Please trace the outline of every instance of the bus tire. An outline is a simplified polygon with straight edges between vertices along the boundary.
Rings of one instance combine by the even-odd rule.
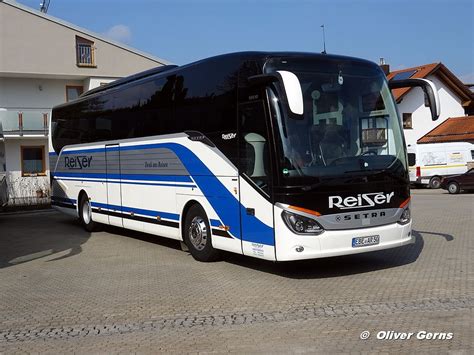
[[[450,182],[447,187],[448,192],[451,194],[458,194],[460,191],[459,185],[455,182]]]
[[[183,238],[185,243],[194,259],[204,262],[209,262],[218,260],[221,255],[220,251],[213,249],[211,237],[211,231],[208,219],[204,210],[199,204],[194,204],[188,211],[185,218]]]
[[[97,223],[92,220],[92,210],[90,201],[86,193],[82,193],[80,197],[79,202],[79,219],[82,225],[85,229],[86,231],[91,232],[97,230]]]
[[[429,183],[429,187],[432,189],[436,189],[440,188],[441,184],[441,178],[438,176],[434,176],[430,179]]]

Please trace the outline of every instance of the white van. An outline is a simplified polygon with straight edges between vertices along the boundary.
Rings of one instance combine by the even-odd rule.
[[[412,184],[419,185],[427,185],[431,188],[439,188],[443,176],[455,174],[463,174],[468,170],[467,163],[474,161],[474,144],[466,142],[455,142],[453,143],[438,143],[418,144],[407,148],[408,155],[410,180]]]

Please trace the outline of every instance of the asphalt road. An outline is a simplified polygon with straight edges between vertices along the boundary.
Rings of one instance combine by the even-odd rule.
[[[0,353],[37,352],[102,352],[271,353],[306,352],[314,353],[343,352],[417,352],[469,354],[474,352],[474,194],[447,195],[444,191],[415,190],[412,202],[416,243],[402,248],[358,255],[299,262],[277,264],[230,254],[222,262],[200,263],[181,250],[177,242],[113,228],[90,234],[69,217],[53,212],[0,215]],[[401,333],[414,333],[409,339],[376,339],[395,337]],[[448,339],[425,339],[435,333],[447,334],[434,336]],[[363,331],[370,332],[369,339],[360,339]]]

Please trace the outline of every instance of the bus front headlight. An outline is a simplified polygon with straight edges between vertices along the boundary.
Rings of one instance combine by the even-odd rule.
[[[289,229],[293,231],[294,233],[299,234],[306,235],[304,234],[313,235],[318,235],[324,232],[324,230],[321,225],[311,218],[290,212],[286,211],[282,211],[282,218],[285,223]]]
[[[403,225],[409,223],[411,219],[411,214],[410,209],[408,206],[402,213],[400,218],[398,222],[398,223]]]

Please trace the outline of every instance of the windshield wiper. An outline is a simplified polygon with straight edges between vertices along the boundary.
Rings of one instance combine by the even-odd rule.
[[[405,182],[407,181],[402,177],[389,170],[385,168],[386,169],[376,169],[358,170],[346,171],[343,173],[360,173],[360,175],[364,175],[364,173],[368,173],[371,175],[380,174],[384,174],[384,173],[400,181]]]
[[[329,182],[333,180],[331,179],[326,179],[328,180],[320,181],[320,182],[309,185],[308,185],[301,187],[302,190],[306,192],[311,191],[321,186],[325,185]]]

